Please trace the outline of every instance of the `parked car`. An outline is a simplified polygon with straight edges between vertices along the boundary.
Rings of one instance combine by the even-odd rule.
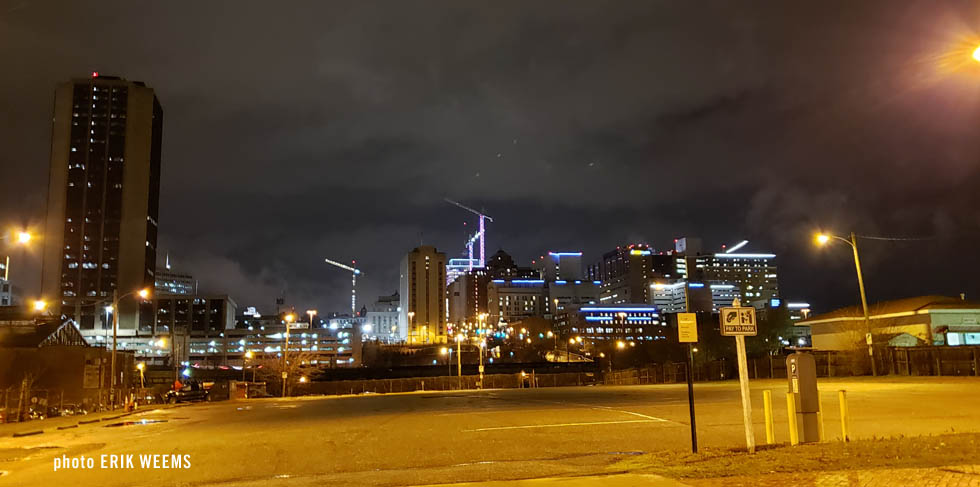
[[[190,380],[182,384],[182,387],[178,390],[169,390],[165,397],[167,403],[173,404],[181,402],[204,401],[210,401],[210,395],[208,390],[206,389],[197,381]]]

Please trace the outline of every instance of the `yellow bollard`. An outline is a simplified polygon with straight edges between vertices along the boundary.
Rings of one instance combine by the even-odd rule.
[[[840,390],[838,394],[839,398],[839,402],[841,421],[842,441],[847,442],[850,440],[850,432],[849,417],[846,394],[846,390]]]
[[[774,444],[775,440],[774,429],[774,421],[772,407],[772,395],[771,390],[764,390],[764,406],[767,444]]]
[[[790,438],[790,443],[793,447],[799,444],[799,433],[797,423],[795,392],[787,392],[787,407]]]

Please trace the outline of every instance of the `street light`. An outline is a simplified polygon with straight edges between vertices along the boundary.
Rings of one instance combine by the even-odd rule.
[[[866,339],[873,377],[877,375],[874,357],[872,332],[869,319],[869,315],[865,289],[855,233],[851,231],[849,239],[830,234],[819,233],[814,237],[818,245],[825,245],[833,239],[843,242],[851,246],[858,280],[863,312],[863,317],[866,330]],[[974,58],[978,54],[974,52]]]
[[[420,339],[418,331],[412,329],[414,328],[413,321],[415,315],[415,311],[410,311],[407,313],[410,323],[409,329],[411,333],[411,331],[415,331],[416,339],[417,342],[420,342]]]
[[[12,233],[9,235],[0,236],[0,240],[4,240],[12,237],[15,242],[20,245],[26,246],[33,237],[28,231],[17,231]],[[10,255],[7,255],[4,270],[4,280],[9,280]]]
[[[313,317],[317,314],[317,310],[313,309],[311,309],[306,311],[307,312],[305,313],[309,315],[310,323],[310,329],[312,330],[314,326],[313,321]]]
[[[285,338],[282,356],[282,372],[281,376],[282,380],[282,397],[286,397],[286,389],[288,378],[288,370],[287,372],[288,363],[289,339],[290,333],[289,333],[291,324],[295,322],[296,316],[292,313],[285,315],[284,319],[286,323],[286,328],[284,336]]]
[[[39,313],[42,312],[46,309],[47,305],[47,303],[43,300],[37,300],[33,302],[33,310]]]
[[[145,382],[144,375],[145,363],[141,362],[136,365],[136,367],[140,373],[141,385],[141,389],[145,388]]]
[[[973,59],[979,62],[980,62],[980,47],[978,47],[973,51],[972,55]]]
[[[116,402],[116,397],[115,393],[116,385],[116,367],[117,351],[119,308],[119,301],[129,296],[136,295],[145,300],[150,296],[150,291],[147,287],[142,289],[134,290],[119,297],[117,289],[113,289],[113,298],[112,309],[116,311],[113,312],[113,338],[111,360],[111,371],[110,394],[113,409],[115,408]]]

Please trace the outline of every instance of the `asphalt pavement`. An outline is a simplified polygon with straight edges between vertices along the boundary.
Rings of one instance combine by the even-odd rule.
[[[651,385],[647,386],[605,386],[268,399],[203,404],[171,409],[149,409],[128,417],[20,438],[4,437],[0,424],[0,485],[185,485],[204,486],[247,485],[321,485],[332,481],[347,485],[420,485],[549,478],[623,474],[609,468],[616,461],[639,453],[691,448],[686,385]],[[862,379],[820,382],[828,439],[840,436],[837,390],[847,389],[854,437],[932,434],[980,430],[980,380],[973,378]],[[696,385],[698,437],[703,448],[736,448],[745,446],[737,381]],[[757,442],[765,443],[762,390],[773,390],[777,441],[787,441],[785,381],[752,381],[753,417]],[[185,468],[141,468],[140,455],[161,454]],[[134,455],[134,465],[101,468],[102,455]],[[55,468],[56,462],[92,457],[95,468]],[[668,480],[642,477],[647,485],[672,485]],[[614,476],[594,483],[605,486]]]

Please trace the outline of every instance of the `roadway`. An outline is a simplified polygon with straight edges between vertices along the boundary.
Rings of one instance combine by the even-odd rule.
[[[544,477],[606,472],[610,464],[635,453],[690,449],[686,385],[651,385],[647,386],[607,386],[420,393],[232,401],[150,411],[123,419],[161,421],[115,427],[104,422],[30,437],[0,438],[0,485],[99,485],[104,487],[138,485],[320,485],[334,481],[347,485],[406,485]],[[980,430],[980,380],[973,378],[821,380],[827,434],[831,439],[840,433],[836,390],[847,389],[855,437],[927,434]],[[737,381],[696,385],[699,439],[703,448],[736,448],[745,445]],[[98,467],[100,454],[190,454],[190,470],[97,469],[52,471],[54,457],[94,456]],[[773,390],[777,441],[787,441],[785,381],[752,381],[753,415],[757,442],[765,443],[761,391]]]

